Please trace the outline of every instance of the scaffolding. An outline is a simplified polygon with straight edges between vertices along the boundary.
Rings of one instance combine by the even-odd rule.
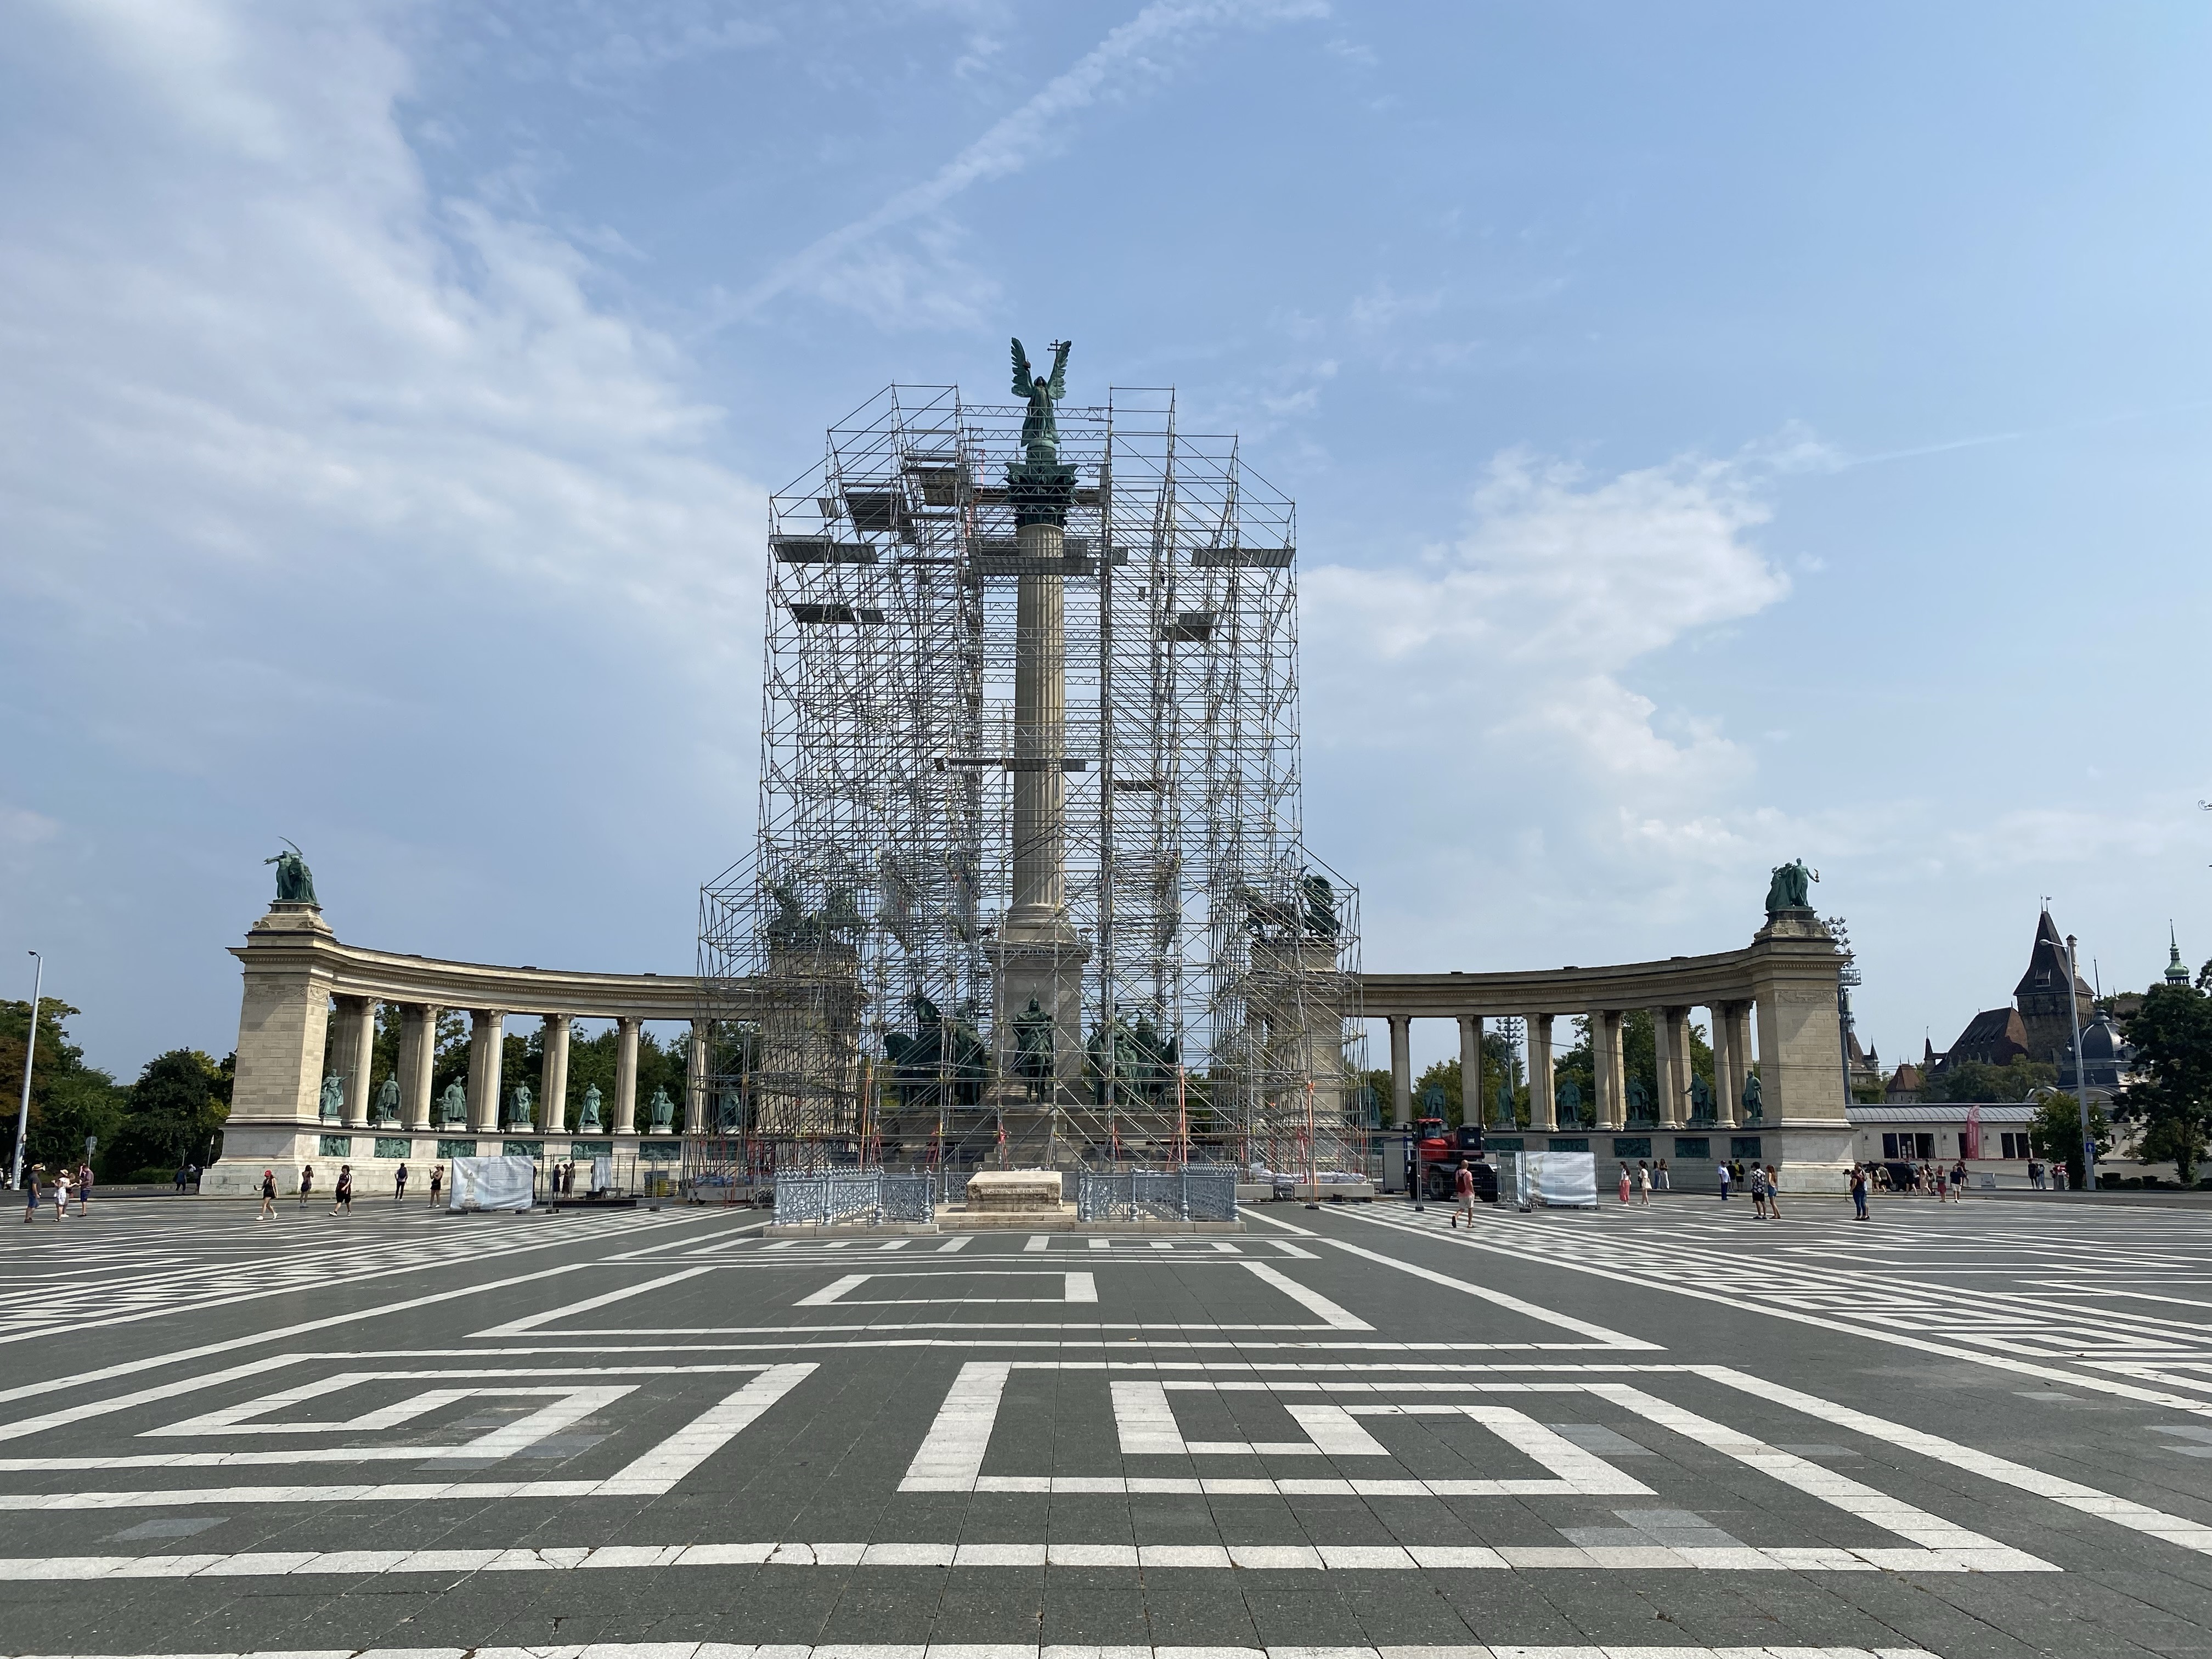
[[[1074,471],[1052,560],[1017,532],[1023,406],[964,404],[956,388],[893,386],[829,431],[824,461],[770,501],[758,832],[753,852],[702,891],[701,1014],[715,1024],[706,1083],[714,1131],[751,1171],[861,1160],[956,1169],[985,1162],[1057,1165],[1218,1161],[1294,1170],[1352,1162],[1359,1023],[1358,891],[1301,843],[1294,507],[1240,463],[1236,439],[1179,433],[1172,392],[1115,390],[1103,406],[1059,408],[1059,460]],[[1064,918],[1042,968],[1008,930],[1018,778],[1038,772],[1063,812]],[[1065,720],[1047,754],[1015,727],[1016,665],[1055,646],[1064,653]],[[1069,988],[1061,1007],[1010,1006],[1001,984],[1017,948]]]

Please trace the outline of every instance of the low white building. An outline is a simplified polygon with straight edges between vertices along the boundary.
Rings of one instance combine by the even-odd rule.
[[[1965,1156],[1971,1171],[2008,1171],[2024,1179],[2030,1156],[2028,1127],[2038,1109],[2032,1104],[2014,1103],[1978,1104],[1913,1103],[1850,1106],[1846,1111],[1853,1132],[1855,1156],[1861,1163],[1940,1161],[1948,1167]],[[1978,1145],[1969,1156],[1969,1111],[1978,1113]]]

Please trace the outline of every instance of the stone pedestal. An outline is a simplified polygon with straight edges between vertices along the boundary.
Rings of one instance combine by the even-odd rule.
[[[1061,1206],[1063,1185],[1059,1171],[1052,1170],[981,1170],[969,1179],[966,1189],[967,1206],[972,1213],[1036,1213],[1057,1215]]]

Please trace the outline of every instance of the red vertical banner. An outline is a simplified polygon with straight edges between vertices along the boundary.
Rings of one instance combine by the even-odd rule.
[[[1963,1146],[1962,1156],[1968,1159],[1978,1159],[1981,1157],[1980,1146],[1981,1121],[1978,1104],[1970,1104],[1962,1138]]]

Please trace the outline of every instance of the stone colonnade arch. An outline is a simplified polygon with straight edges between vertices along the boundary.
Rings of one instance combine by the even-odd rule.
[[[313,904],[278,901],[234,950],[244,973],[236,1075],[222,1155],[201,1183],[204,1193],[257,1191],[262,1169],[275,1167],[288,1192],[301,1163],[338,1161],[319,1151],[325,1133],[408,1140],[413,1160],[427,1164],[434,1151],[416,1137],[478,1137],[526,1133],[502,1122],[502,1037],[508,1018],[533,1015],[544,1020],[544,1046],[530,1139],[582,1137],[635,1148],[644,1135],[698,1136],[708,1133],[708,1024],[700,1017],[699,982],[693,975],[611,975],[453,962],[343,945]],[[568,1040],[578,1018],[611,1020],[618,1034],[615,1091],[597,1128],[583,1130],[566,1121]],[[685,1097],[679,1119],[659,1132],[640,1123],[636,1096],[640,1036],[646,1023],[678,1022],[688,1027]],[[440,1124],[431,1091],[440,1017],[449,1011],[471,1016],[466,1122]],[[380,1003],[400,1009],[398,1122],[373,1122],[371,1054]],[[390,1190],[392,1160],[350,1157],[360,1191]],[[336,1122],[322,1116],[321,1095],[326,1073],[342,1079],[344,1097]]]
[[[1843,1192],[1851,1146],[1843,1074],[1838,991],[1844,959],[1826,930],[1808,910],[1771,915],[1747,947],[1730,952],[1608,966],[1498,973],[1366,974],[1362,976],[1362,1012],[1389,1022],[1393,1085],[1392,1123],[1403,1127],[1413,1118],[1409,1030],[1414,1018],[1449,1018],[1458,1024],[1463,1075],[1474,1075],[1485,1020],[1517,1018],[1527,1026],[1532,1136],[1556,1128],[1553,1065],[1555,1021],[1561,1016],[1589,1018],[1595,1085],[1591,1129],[1600,1134],[1628,1127],[1621,1035],[1626,1015],[1639,1008],[1653,1011],[1659,1081],[1655,1127],[1665,1131],[1707,1127],[1689,1124],[1691,1079],[1690,1010],[1711,1009],[1717,1098],[1712,1131],[1741,1128],[1740,1101],[1756,1049],[1762,1093],[1759,1157],[1778,1166],[1785,1190]],[[1602,1184],[1609,1147],[1596,1145]]]

